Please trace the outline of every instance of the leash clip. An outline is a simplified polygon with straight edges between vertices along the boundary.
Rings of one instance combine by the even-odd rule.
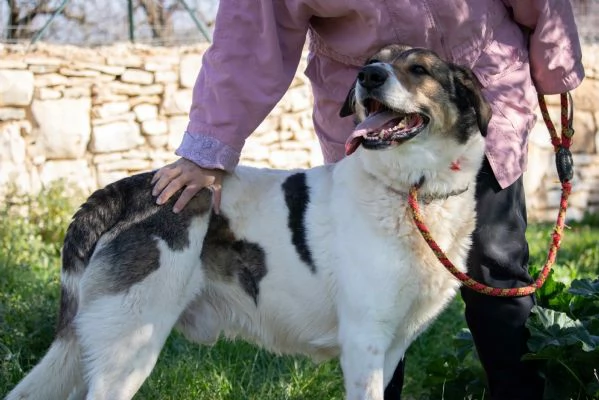
[[[556,167],[559,179],[561,183],[572,180],[573,178],[574,172],[573,168],[574,164],[572,155],[571,150],[562,146],[557,151],[555,154]]]

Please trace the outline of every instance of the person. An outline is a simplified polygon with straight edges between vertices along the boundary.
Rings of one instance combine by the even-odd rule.
[[[222,176],[236,167],[245,141],[286,92],[296,72],[305,42],[309,35],[309,55],[305,74],[311,82],[314,99],[313,123],[326,162],[336,162],[344,156],[344,142],[354,128],[352,118],[340,118],[339,112],[359,69],[367,58],[385,45],[395,43],[431,49],[446,60],[471,68],[483,86],[483,92],[493,111],[486,142],[486,158],[478,176],[476,193],[478,220],[468,261],[469,272],[475,279],[496,287],[522,286],[532,282],[527,270],[528,248],[525,236],[527,221],[522,175],[526,167],[527,137],[534,123],[537,94],[557,94],[576,88],[584,77],[579,40],[570,2],[562,0],[445,0],[410,1],[317,0],[221,0],[216,18],[213,43],[204,56],[194,89],[189,124],[176,154],[181,158],[155,172],[153,193],[160,205],[182,188],[174,207],[176,213],[203,187],[213,189],[216,212],[220,201]],[[526,350],[527,333],[525,322],[534,303],[534,297],[508,298],[487,297],[464,287],[465,316],[486,374],[492,399],[542,399],[543,383],[533,363],[520,361]],[[403,361],[385,391],[385,399],[400,399],[403,376]]]

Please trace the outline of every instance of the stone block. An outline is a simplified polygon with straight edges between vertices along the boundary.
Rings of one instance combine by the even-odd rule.
[[[130,106],[128,101],[123,101],[119,102],[114,102],[102,104],[103,105],[93,107],[93,117],[102,119],[107,118],[126,113],[130,112]]]
[[[571,150],[574,153],[596,153],[596,138],[599,132],[592,112],[582,110],[580,111],[577,110],[574,117],[573,126],[575,133],[572,143]],[[597,103],[599,106],[599,101]],[[598,98],[599,100],[599,93]]]
[[[192,102],[192,89],[184,89],[178,90],[171,86],[166,88],[164,95],[164,100],[162,106],[163,112],[167,115],[188,115]]]
[[[247,139],[242,151],[241,158],[242,160],[263,161],[268,161],[270,156],[270,150],[268,146],[261,145],[260,143],[256,141],[251,136]]]
[[[60,90],[52,89],[45,87],[39,87],[35,89],[35,98],[41,100],[51,100],[58,99],[62,97],[62,93]]]
[[[97,173],[97,183],[98,187],[103,187],[108,185],[121,179],[128,177],[130,174],[126,171],[102,171]]]
[[[189,121],[188,117],[171,117],[168,121],[168,129],[169,131],[168,136],[168,140],[167,149],[174,150],[178,148],[181,143],[182,139],[187,127]]]
[[[273,150],[270,155],[269,161],[273,168],[289,169],[298,168],[304,168],[309,166],[310,162],[310,156],[309,152],[302,150]]]
[[[55,73],[44,74],[36,75],[34,83],[35,87],[50,87],[62,85],[66,85],[69,83],[69,79],[62,75]]]
[[[91,95],[91,87],[87,86],[83,86],[81,87],[68,87],[63,89],[62,92],[62,96],[66,98],[79,98],[90,97]]]
[[[312,107],[313,99],[310,90],[308,86],[302,86],[300,87],[291,88],[285,95],[281,101],[285,110],[293,113],[309,109]]]
[[[100,75],[100,72],[96,70],[85,69],[65,68],[60,68],[59,71],[60,74],[69,77],[96,77]]]
[[[147,136],[146,139],[147,143],[149,144],[151,148],[156,149],[160,149],[165,148],[168,144],[169,139],[169,135],[159,135],[155,136]]]
[[[0,58],[0,69],[25,69],[27,68],[27,64],[23,61],[20,59],[6,59],[2,58],[1,60]]]
[[[595,79],[584,79],[580,86],[571,92],[573,97],[574,105],[575,103],[576,110],[584,110],[591,111],[596,110],[597,100],[597,95],[599,92],[599,80]]]
[[[34,76],[30,71],[10,70],[0,70],[0,106],[27,106],[32,102],[34,90]]]
[[[31,179],[31,175],[25,166],[12,163],[13,162],[7,162],[0,160],[0,198],[5,195],[16,190],[16,193],[21,194],[29,193],[33,192],[34,187]]]
[[[142,96],[137,96],[129,98],[129,102],[132,108],[140,104],[146,104],[144,103],[157,105],[161,104],[162,100],[161,96],[155,95],[140,95]]]
[[[103,153],[123,151],[132,149],[144,143],[144,139],[141,135],[138,123],[127,121],[120,121],[102,125],[94,125],[90,145],[90,150],[94,153]]]
[[[201,66],[202,60],[202,55],[196,54],[187,54],[182,56],[180,66],[179,75],[179,79],[181,87],[186,88],[193,88]]]
[[[90,138],[91,130],[90,126],[91,98],[81,98],[79,99],[39,100],[34,100],[31,107],[32,115],[36,125],[34,132],[37,136],[37,146],[40,146],[40,151],[44,152],[48,159],[81,158],[84,154]]]
[[[43,164],[40,173],[41,184],[48,185],[57,180],[62,180],[66,182],[68,186],[74,186],[78,188],[84,193],[89,193],[96,188],[96,183],[92,172],[86,160],[50,160]]]
[[[526,172],[523,177],[523,181],[525,192],[527,196],[527,200],[536,196],[538,191],[542,188],[543,179],[554,166],[553,157],[554,159],[554,153],[552,149],[544,146],[540,146],[534,143],[529,143],[528,156],[528,167]]]
[[[281,128],[282,130],[282,121],[280,121],[278,117],[273,117],[269,116],[263,120],[260,124],[254,131],[251,135],[259,135],[278,130]],[[285,117],[283,116],[281,120]]]
[[[135,68],[143,66],[143,61],[141,57],[133,54],[123,54],[119,56],[111,56],[107,57],[106,61],[108,65],[115,66],[122,66]]]
[[[60,68],[59,66],[38,65],[30,65],[27,69],[33,73],[37,75],[38,74],[46,74],[51,73],[58,72]]]
[[[133,112],[135,113],[137,121],[144,122],[142,121],[155,120],[158,116],[158,107],[153,104],[142,103],[137,105],[133,107]]]
[[[110,90],[112,93],[117,94],[132,96],[159,95],[163,93],[164,88],[162,84],[143,85],[121,82],[115,81],[117,82],[109,82],[104,89]]]
[[[23,108],[11,107],[0,107],[0,121],[17,120],[25,119],[26,115],[25,109]]]
[[[130,122],[135,122],[135,114],[132,112],[128,112],[126,113],[113,115],[105,118],[96,118],[92,119],[92,126],[100,125],[104,125],[116,122],[121,122],[125,121]]]
[[[122,82],[138,84],[143,85],[151,85],[154,81],[154,74],[150,72],[138,69],[126,69],[120,77]]]
[[[160,83],[176,83],[178,79],[178,76],[176,72],[171,70],[168,70],[164,71],[156,71],[155,74],[155,82]]]
[[[122,74],[126,68],[123,66],[116,66],[93,63],[78,62],[72,64],[72,68],[85,69],[92,70],[100,72],[104,74],[117,76]]]
[[[15,165],[21,165],[25,163],[26,157],[26,143],[21,134],[21,128],[18,123],[5,123],[0,125],[0,162],[11,163]]]
[[[135,171],[150,170],[150,160],[144,159],[126,159],[122,158],[122,159],[115,160],[101,164],[97,164],[97,172],[118,171]]]
[[[167,121],[155,119],[156,120],[150,120],[142,122],[142,131],[144,135],[153,136],[164,135],[168,133],[168,128]]]

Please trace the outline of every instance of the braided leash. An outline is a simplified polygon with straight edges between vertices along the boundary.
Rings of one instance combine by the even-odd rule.
[[[413,186],[409,192],[408,201],[415,224],[422,236],[441,263],[445,266],[448,271],[469,288],[479,293],[499,297],[516,297],[525,296],[533,293],[544,284],[554,262],[560,246],[565,222],[565,216],[569,197],[572,187],[571,180],[573,176],[573,162],[570,148],[574,131],[572,126],[573,114],[572,100],[570,93],[563,93],[561,97],[561,115],[562,135],[559,137],[548,112],[545,100],[542,95],[537,96],[544,121],[549,131],[556,156],[556,166],[562,189],[560,205],[546,262],[534,283],[524,287],[516,288],[498,288],[488,286],[476,281],[456,268],[433,238],[425,223],[419,207],[417,195],[418,185]]]

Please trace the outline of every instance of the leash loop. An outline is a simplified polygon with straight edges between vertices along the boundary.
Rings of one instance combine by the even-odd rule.
[[[560,246],[565,224],[565,216],[572,187],[571,181],[573,177],[573,159],[570,149],[574,133],[573,124],[573,104],[571,94],[567,92],[560,95],[561,105],[561,138],[558,134],[549,115],[544,97],[540,94],[538,98],[542,116],[549,132],[556,156],[556,166],[562,189],[559,211],[553,231],[546,261],[536,280],[530,285],[517,288],[496,288],[478,282],[459,270],[449,259],[433,238],[420,211],[418,200],[418,190],[420,185],[414,185],[410,190],[408,197],[408,203],[416,227],[435,255],[446,269],[465,286],[479,293],[497,297],[519,297],[529,295],[533,293],[544,284],[555,261]]]

